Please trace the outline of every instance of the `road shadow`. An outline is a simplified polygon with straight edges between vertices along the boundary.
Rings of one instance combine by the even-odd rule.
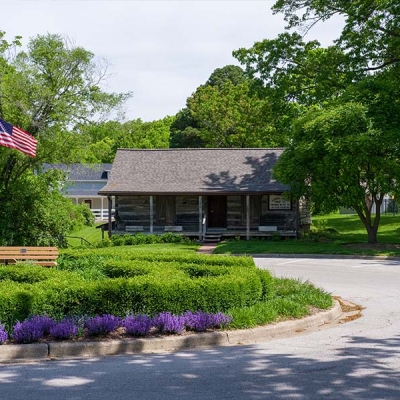
[[[360,336],[344,338],[344,347],[324,353],[324,347],[319,354],[313,347],[311,336],[309,345],[302,351],[302,355],[291,353],[286,338],[283,346],[279,339],[259,345],[224,347],[182,351],[175,353],[128,355],[91,359],[47,362],[29,365],[4,365],[0,367],[0,391],[5,398],[24,399],[33,392],[41,399],[86,399],[137,399],[141,400],[156,399],[277,399],[281,400],[294,399],[308,400],[321,399],[364,400],[400,400],[400,337],[375,339]],[[288,349],[282,353],[277,349]]]

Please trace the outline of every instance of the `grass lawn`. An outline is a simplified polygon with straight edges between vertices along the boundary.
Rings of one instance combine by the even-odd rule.
[[[273,253],[286,254],[347,254],[400,256],[400,216],[384,215],[381,218],[378,234],[378,239],[379,243],[376,245],[368,245],[366,231],[357,215],[351,215],[329,214],[331,215],[317,216],[313,217],[313,233],[299,240],[292,239],[282,240],[275,240],[226,241],[220,243],[214,253],[217,254],[269,254]]]
[[[282,240],[242,240],[238,241],[232,240],[221,242],[213,253],[218,254],[269,254],[273,253],[286,254],[308,254],[377,255],[400,256],[400,215],[382,215],[378,233],[378,245],[367,245],[367,232],[356,214],[330,214],[313,217],[313,233],[299,240],[292,239]],[[78,247],[82,245],[82,238],[93,244],[101,240],[101,230],[94,227],[87,227],[70,235],[77,238],[68,238],[68,242],[71,247]],[[190,249],[194,252],[200,246],[193,244],[189,245],[161,244],[156,246],[159,251],[167,251]],[[142,246],[135,246],[139,249],[143,247],[148,248],[146,244]]]
[[[85,243],[85,240],[92,244],[101,241],[102,237],[101,233],[101,229],[96,229],[97,223],[96,226],[90,227],[85,227],[78,231],[72,233],[68,235],[67,239],[69,246],[74,247],[78,247]]]

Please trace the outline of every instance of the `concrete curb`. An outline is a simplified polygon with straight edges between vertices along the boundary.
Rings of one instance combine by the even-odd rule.
[[[323,258],[328,259],[355,259],[376,260],[400,260],[400,256],[379,256],[357,255],[351,255],[329,254],[283,254],[279,253],[273,254],[272,252],[268,254],[235,254],[238,256],[249,256],[255,258],[311,258],[319,259]]]
[[[216,346],[229,346],[241,344],[253,344],[284,336],[291,335],[313,328],[314,329],[334,321],[342,315],[342,310],[339,301],[335,300],[335,305],[330,310],[321,312],[298,320],[291,320],[252,329],[210,332],[179,336],[171,336],[160,338],[130,339],[124,340],[80,342],[55,342],[20,345],[6,345],[0,346],[0,362],[41,361],[55,359],[78,358],[94,357],[127,354],[150,353],[169,351],[175,351],[183,349]]]

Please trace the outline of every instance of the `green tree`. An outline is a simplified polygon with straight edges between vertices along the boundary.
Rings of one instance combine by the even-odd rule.
[[[378,70],[400,62],[400,3],[396,0],[368,0],[358,1],[336,0],[277,0],[273,7],[274,13],[283,13],[285,19],[288,23],[287,29],[295,28],[299,29],[304,33],[311,29],[317,24],[326,21],[336,14],[344,19],[344,26],[340,36],[335,42],[337,46],[344,50],[348,58],[348,68],[351,72],[364,75],[372,71]]]
[[[209,147],[276,147],[286,144],[285,137],[278,134],[272,125],[271,107],[268,101],[258,97],[257,93],[252,93],[249,82],[235,85],[228,81],[220,87],[216,86],[205,86],[198,88],[196,92],[188,101],[188,106],[200,127],[199,135]]]
[[[236,85],[244,83],[247,79],[246,75],[242,68],[238,66],[234,65],[227,65],[227,66],[220,68],[215,69],[206,82],[204,86],[216,86],[221,89],[224,84],[228,82],[233,83],[231,84]]]
[[[206,147],[206,144],[200,135],[200,127],[198,123],[195,119],[188,107],[185,107],[176,114],[175,119],[171,125],[170,130],[170,148],[202,148]]]
[[[28,183],[40,180],[33,171],[40,171],[42,163],[68,163],[82,160],[87,149],[83,139],[75,127],[88,121],[102,118],[120,107],[130,94],[107,93],[101,90],[101,84],[106,75],[106,68],[94,61],[94,54],[80,47],[75,47],[58,35],[37,36],[29,41],[26,51],[19,51],[15,46],[19,44],[18,37],[11,43],[6,42],[2,31],[0,39],[0,117],[30,133],[38,139],[37,158],[32,158],[10,148],[0,148],[0,203],[2,207],[2,225],[11,229],[12,222],[6,219],[17,219],[15,212],[24,213],[24,208],[15,209],[10,202],[10,194],[31,200],[35,185]],[[31,237],[31,243],[35,242],[34,230],[29,218],[18,218],[21,225],[19,229],[27,232]],[[47,181],[49,185],[46,192],[42,183],[37,185],[44,191],[44,195],[52,193],[52,183]],[[8,237],[3,228],[3,237],[14,238],[15,244],[19,244],[17,237],[10,232]],[[47,212],[55,216],[57,209],[50,206]],[[47,225],[40,225],[44,230]],[[50,228],[43,232],[50,232]],[[34,207],[31,212],[36,212]]]
[[[167,116],[162,119],[148,122],[144,122],[140,119],[129,121],[123,124],[122,134],[118,139],[118,147],[131,148],[140,148],[144,149],[165,148],[169,148],[170,130],[171,125],[175,117]]]
[[[221,68],[215,69],[206,82],[198,87],[193,95],[187,99],[187,106],[181,110],[176,114],[175,119],[171,126],[170,143],[170,147],[177,148],[201,148],[213,146],[215,142],[209,143],[208,141],[209,135],[206,134],[206,130],[203,121],[197,120],[196,114],[191,109],[194,97],[199,97],[198,91],[213,91],[212,87],[216,90],[223,90],[223,86],[228,83],[234,86],[240,84],[244,84],[247,78],[242,68],[234,65],[228,65]]]
[[[386,194],[399,191],[400,173],[400,159],[398,150],[400,143],[398,132],[394,131],[390,132],[375,125],[367,107],[358,103],[342,103],[308,113],[297,121],[292,141],[280,158],[274,170],[274,176],[282,182],[290,185],[292,194],[297,197],[304,196],[316,203],[322,211],[332,211],[341,206],[351,208],[355,210],[366,229],[369,243],[376,243],[380,217],[380,207]],[[376,207],[376,213],[373,217],[372,210],[373,203]]]
[[[87,220],[87,212],[80,206],[73,205],[70,199],[63,197],[59,190],[59,184],[57,175],[51,173],[36,175],[28,171],[17,180],[11,182],[6,193],[2,194],[0,213],[0,245],[64,245],[63,237],[72,231],[93,222]]]
[[[275,12],[282,12],[288,24],[287,30],[276,38],[256,43],[251,49],[240,49],[234,52],[235,57],[245,66],[247,74],[258,82],[258,86],[274,104],[276,115],[287,116],[288,128],[292,131],[290,144],[277,165],[275,175],[285,183],[290,183],[292,193],[297,196],[305,195],[313,200],[320,209],[333,210],[340,206],[350,207],[355,210],[366,227],[369,242],[376,243],[380,216],[379,206],[385,194],[398,192],[399,173],[398,169],[399,127],[399,99],[400,23],[400,6],[397,1],[387,0],[346,1],[342,0],[277,0],[273,8]],[[337,14],[343,17],[344,26],[340,35],[331,46],[324,48],[316,41],[303,41],[304,34],[318,23],[325,21]],[[377,210],[375,218],[371,215],[371,207],[374,202]],[[295,104],[291,110],[285,109],[285,104]],[[301,32],[288,32],[294,28]]]

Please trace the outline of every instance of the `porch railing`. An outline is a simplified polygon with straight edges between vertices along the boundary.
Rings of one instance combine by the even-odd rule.
[[[91,209],[92,212],[95,217],[96,220],[108,220],[108,209]],[[111,214],[113,215],[115,210],[114,209],[110,210],[112,211]]]

